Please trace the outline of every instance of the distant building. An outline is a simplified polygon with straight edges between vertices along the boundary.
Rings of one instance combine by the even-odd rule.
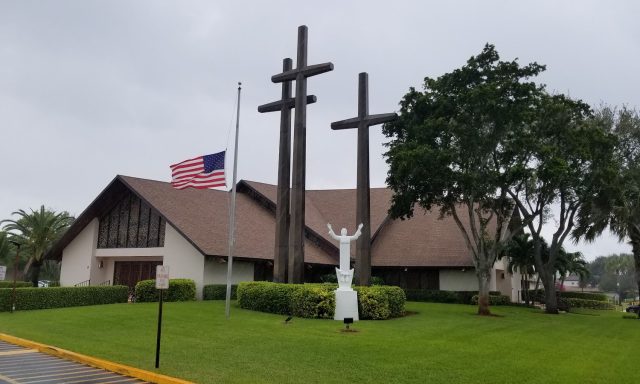
[[[61,261],[61,285],[68,286],[79,284],[123,284],[133,288],[139,280],[154,278],[156,265],[162,264],[170,266],[171,278],[191,278],[196,282],[198,298],[202,296],[202,286],[208,284],[224,284],[226,280],[228,244],[228,216],[229,192],[214,190],[175,190],[169,183],[118,175],[86,209],[49,253],[48,257]],[[439,212],[423,213],[419,210],[411,220],[392,220],[387,213],[392,192],[385,188],[372,188],[371,193],[372,275],[380,277],[387,283],[406,288],[477,291],[478,284],[470,254],[455,222],[450,218],[439,219]],[[236,214],[236,243],[232,281],[272,280],[275,230],[276,186],[252,181],[239,181]],[[331,223],[336,231],[345,226],[351,234],[355,229],[356,189],[314,190],[306,192],[305,281],[317,282],[322,275],[335,273],[339,251],[336,243],[328,236],[326,224]],[[508,295],[517,302],[522,277],[508,273],[504,259],[494,265],[490,289]]]

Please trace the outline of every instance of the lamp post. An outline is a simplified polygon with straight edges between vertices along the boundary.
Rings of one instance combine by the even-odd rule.
[[[16,256],[13,268],[14,268],[13,273],[13,281],[12,302],[11,313],[15,312],[16,294],[16,288],[17,272],[19,260],[20,247],[21,243],[14,241],[10,241],[13,245],[17,247]]]

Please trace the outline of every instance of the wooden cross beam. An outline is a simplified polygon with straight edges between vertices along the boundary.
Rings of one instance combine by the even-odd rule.
[[[356,242],[355,276],[357,285],[369,285],[371,274],[371,254],[370,250],[371,240],[370,197],[369,146],[369,127],[375,125],[386,123],[397,119],[397,114],[391,113],[368,115],[368,74],[364,72],[359,74],[358,101],[358,113],[357,117],[331,123],[331,129],[336,130],[358,128],[357,161],[357,192],[356,225],[363,223],[362,233]]]
[[[296,69],[285,70],[280,74],[272,76],[272,81],[276,83],[296,80],[294,131],[293,154],[293,164],[291,198],[290,232],[289,243],[289,258],[288,279],[289,283],[304,283],[304,254],[305,202],[306,162],[306,106],[308,102],[307,93],[307,78],[316,75],[333,70],[333,66],[331,62],[308,66],[307,61],[308,28],[301,25],[298,29],[297,58]]]
[[[291,94],[291,81],[284,81],[282,84],[282,95],[280,100],[265,104],[258,107],[260,113],[274,112],[278,111],[281,113],[280,118],[279,156],[278,163],[278,184],[277,189],[276,222],[273,277],[275,282],[285,283],[287,280],[287,267],[289,256],[289,216],[290,194],[290,169],[291,115],[291,110],[295,105],[295,100]],[[283,73],[292,69],[292,60],[286,57],[283,61]],[[316,102],[316,97],[310,94],[307,98],[307,104],[311,104]]]

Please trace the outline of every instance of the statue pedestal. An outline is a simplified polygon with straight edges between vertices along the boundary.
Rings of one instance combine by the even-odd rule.
[[[335,292],[336,305],[335,310],[334,320],[338,320],[342,321],[346,318],[353,318],[354,322],[359,320],[358,307],[357,296],[357,292],[353,290],[343,290],[337,289]]]

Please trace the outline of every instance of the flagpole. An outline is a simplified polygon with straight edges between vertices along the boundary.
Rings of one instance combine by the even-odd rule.
[[[230,316],[231,283],[232,273],[233,257],[235,241],[235,214],[236,198],[237,176],[238,143],[239,131],[240,104],[241,88],[241,82],[238,82],[238,90],[236,128],[235,136],[234,159],[232,188],[229,227],[229,250],[227,267],[227,278],[226,295],[225,312],[227,320]]]

